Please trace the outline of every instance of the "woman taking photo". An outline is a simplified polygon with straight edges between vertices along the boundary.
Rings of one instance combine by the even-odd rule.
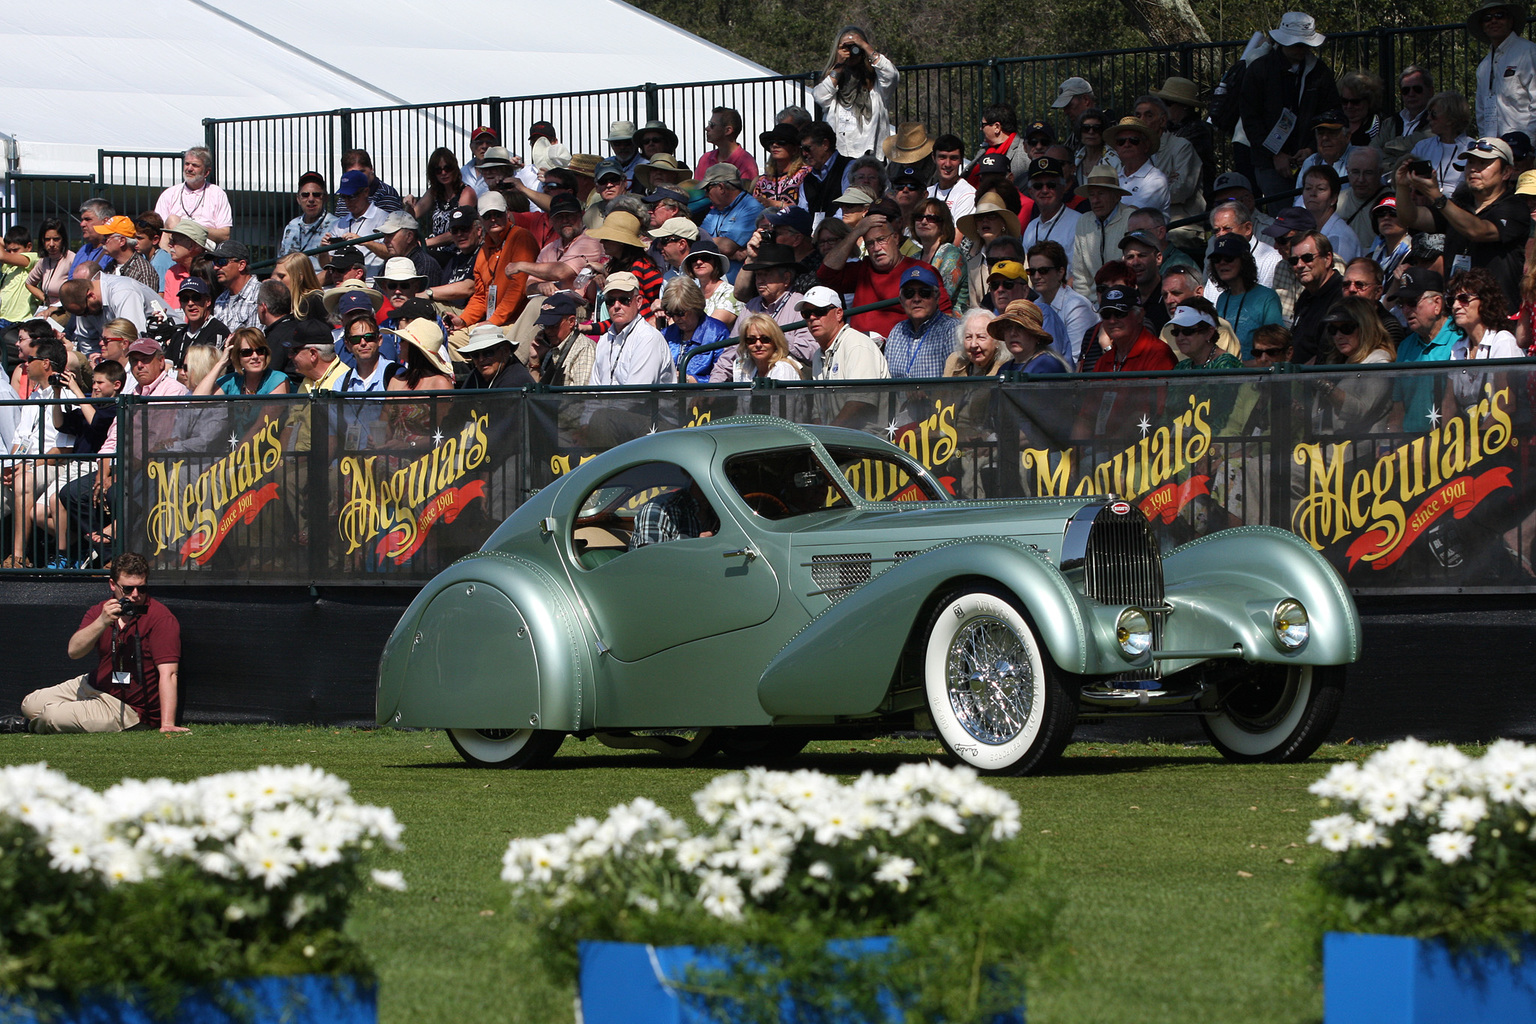
[[[890,134],[888,110],[900,74],[890,59],[875,51],[870,42],[868,32],[857,26],[846,26],[835,37],[832,52],[822,78],[813,89],[813,99],[826,111],[825,118],[836,132],[838,153],[851,157],[859,157],[871,152]]]
[[[762,378],[793,381],[804,379],[805,373],[801,364],[789,355],[787,339],[778,324],[766,314],[755,313],[747,316],[742,323],[740,342],[733,367],[733,381],[742,382]]]
[[[687,383],[707,382],[711,371],[720,354],[721,349],[695,355],[685,370],[679,365],[684,353],[691,348],[726,340],[731,329],[720,320],[706,314],[705,297],[697,282],[690,277],[676,277],[664,287],[661,299],[661,308],[670,322],[661,332],[669,347],[674,365],[678,365],[681,378]]]
[[[772,131],[761,133],[759,137],[767,154],[762,173],[751,185],[751,195],[770,210],[781,210],[797,204],[800,198],[802,184],[809,170],[802,157],[798,130],[793,124],[777,124]]]
[[[953,311],[962,311],[969,305],[969,284],[963,252],[952,241],[956,235],[956,228],[947,202],[929,196],[918,203],[912,216],[912,236],[921,248],[916,258],[935,268],[949,295]]]
[[[1254,332],[1267,324],[1286,324],[1278,294],[1274,290],[1259,284],[1256,263],[1248,244],[1242,236],[1231,233],[1217,237],[1207,265],[1209,279],[1218,289],[1215,307],[1220,317],[1230,323],[1239,340],[1242,361],[1252,359],[1252,340]]]
[[[444,263],[453,255],[455,248],[449,229],[449,217],[458,206],[475,206],[477,198],[474,189],[464,183],[456,156],[447,147],[439,147],[431,153],[427,165],[429,186],[427,190],[413,205],[412,212],[418,221],[431,217],[430,230],[423,243],[439,263]]]
[[[734,325],[738,317],[745,312],[745,306],[736,298],[732,285],[724,279],[728,268],[728,261],[710,239],[702,239],[695,244],[685,260],[684,267],[698,285],[704,298],[706,315],[719,321],[728,328]]]
[[[69,269],[75,254],[70,250],[62,221],[56,218],[47,218],[42,223],[39,242],[42,259],[31,268],[25,280],[25,287],[40,304],[41,311],[45,313],[59,305],[59,289],[69,278]]]

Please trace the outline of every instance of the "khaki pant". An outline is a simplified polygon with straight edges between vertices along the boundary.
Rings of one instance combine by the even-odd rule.
[[[138,726],[140,719],[136,712],[117,698],[97,690],[88,682],[90,674],[86,673],[55,686],[37,690],[27,695],[22,702],[22,713],[30,721],[34,732],[73,733],[77,732],[98,733],[123,731]]]

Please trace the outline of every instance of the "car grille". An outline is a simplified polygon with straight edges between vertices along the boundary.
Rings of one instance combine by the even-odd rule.
[[[1165,594],[1160,552],[1146,517],[1132,505],[1126,513],[1117,513],[1113,503],[1102,508],[1094,519],[1084,551],[1085,588],[1088,597],[1105,604],[1131,604],[1153,611],[1163,605]]]

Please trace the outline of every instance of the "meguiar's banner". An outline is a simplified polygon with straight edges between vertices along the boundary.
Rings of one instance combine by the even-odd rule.
[[[889,440],[931,469],[954,496],[968,498],[1117,494],[1142,508],[1169,549],[1214,531],[1246,524],[1293,530],[1328,558],[1360,593],[1536,590],[1530,566],[1536,530],[1536,486],[1525,457],[1536,431],[1536,369],[1522,363],[1414,369],[1383,367],[1298,373],[952,380],[919,384],[446,393],[421,397],[282,396],[255,399],[127,401],[123,413],[121,525],[129,546],[149,554],[159,581],[418,585],[482,542],[521,501],[604,450],[651,431],[695,428],[733,415],[758,414],[850,426]],[[852,482],[870,500],[899,500],[908,481],[881,475],[875,467]]]

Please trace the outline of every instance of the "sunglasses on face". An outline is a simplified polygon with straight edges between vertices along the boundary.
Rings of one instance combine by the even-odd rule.
[[[379,339],[380,335],[376,332],[368,332],[366,333],[356,334],[348,336],[348,341],[352,343],[375,341]]]
[[[242,359],[258,356],[265,357],[268,355],[268,351],[264,349],[254,349],[242,348],[237,351],[237,356]]]
[[[1340,322],[1327,325],[1330,334],[1337,335],[1352,336],[1358,331],[1358,324],[1351,322]]]
[[[903,182],[896,185],[894,191],[922,191],[922,186],[916,183],[909,182]]]
[[[143,595],[148,593],[148,589],[147,584],[134,585],[130,586],[114,581],[114,585],[125,594],[138,594]]]
[[[917,215],[914,219],[916,221],[939,223],[941,218],[935,214],[926,213]]]
[[[1180,327],[1176,326],[1171,329],[1171,333],[1178,337],[1188,337],[1200,335],[1209,330],[1208,326],[1202,325],[1191,327]]]
[[[1100,132],[1104,129],[1103,123],[1085,122],[1080,125],[1081,132]]]
[[[1118,148],[1122,148],[1139,146],[1142,140],[1138,137],[1122,137],[1114,141],[1114,145]]]
[[[1414,84],[1412,85],[1401,85],[1400,90],[1401,94],[1406,95],[1419,95],[1427,92],[1427,87],[1421,84]]]
[[[1058,190],[1061,186],[1061,182],[1057,179],[1052,179],[1038,178],[1030,182],[1031,187],[1037,190]]]
[[[766,336],[758,335],[745,336],[744,340],[749,346],[762,344],[766,345],[770,345],[774,344],[773,340]]]
[[[1463,292],[1456,294],[1453,298],[1453,304],[1466,305],[1479,301],[1479,297],[1475,294]]]
[[[1485,12],[1482,16],[1481,21],[1485,23],[1492,20],[1506,20],[1511,18],[1510,12],[1503,9],[1495,9]]]
[[[299,192],[299,198],[304,199],[308,199],[312,198],[317,199],[324,197],[324,192],[316,191]]]
[[[1210,260],[1214,263],[1234,263],[1238,262],[1238,257],[1231,255],[1212,255]]]
[[[629,294],[619,293],[617,294],[608,294],[607,299],[610,306],[617,305],[628,305],[638,300],[638,294]]]
[[[1283,348],[1261,348],[1255,347],[1252,351],[1254,359],[1280,358],[1286,350]]]
[[[1341,105],[1350,106],[1364,104],[1368,101],[1364,98],[1341,98]]]
[[[1125,318],[1130,315],[1129,311],[1114,309],[1100,310],[1101,321],[1117,321]]]
[[[1018,287],[1024,287],[1025,282],[1008,278],[994,278],[989,283],[989,289],[994,291],[999,290],[1006,290]]]
[[[1308,253],[1306,254],[1294,254],[1288,257],[1288,262],[1295,264],[1305,264],[1310,265],[1318,257],[1318,253]]]
[[[1047,265],[1045,266],[1032,266],[1028,268],[1028,273],[1032,276],[1037,276],[1049,273],[1062,269],[1053,265]]]
[[[211,263],[216,267],[223,267],[232,261],[228,258],[214,258]]]
[[[903,299],[920,298],[930,298],[937,294],[935,290],[927,286],[913,285],[907,285],[901,289],[900,294]]]

